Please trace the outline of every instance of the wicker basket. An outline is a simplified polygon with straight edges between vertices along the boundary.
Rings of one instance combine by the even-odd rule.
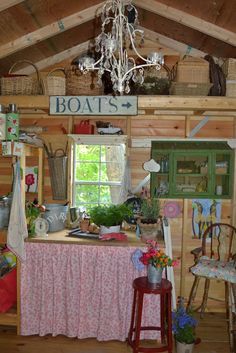
[[[19,61],[12,65],[8,73],[8,76],[4,77],[1,78],[1,95],[36,95],[41,94],[43,93],[43,89],[38,70],[35,64],[27,60],[21,60],[23,61]],[[18,65],[23,63],[31,64],[34,68],[36,72],[36,77],[37,78],[24,75],[16,75],[12,74],[13,69],[15,69]]]
[[[236,97],[236,80],[226,80],[226,96],[229,97]]]
[[[70,70],[66,70],[66,95],[95,95],[102,95],[103,93],[103,87],[99,87],[97,84],[97,73],[93,72],[89,72],[85,74],[82,73],[78,70],[68,69]]]
[[[66,91],[66,86],[65,69],[63,68],[56,68],[48,72],[46,79],[44,81],[44,94],[47,95],[65,95]],[[63,73],[63,78],[62,76],[54,75],[51,74],[56,72],[59,71]]]
[[[168,95],[171,81],[171,73],[169,69],[166,65],[163,65],[160,70],[158,70],[154,67],[152,67],[148,69],[146,68],[144,72],[144,82],[141,84],[137,83],[132,86],[131,90],[131,94],[146,95]]]
[[[234,58],[229,58],[225,60],[222,66],[222,69],[224,73],[227,78],[227,79],[232,80],[236,80],[236,59]]]
[[[182,95],[197,96],[207,96],[212,85],[211,83],[188,83],[172,82],[171,85],[170,90],[170,94],[173,95],[177,95],[184,96]]]
[[[174,67],[174,81],[178,82],[187,83],[209,83],[209,62],[203,59],[190,57],[189,58],[188,56],[181,61],[177,62],[179,63]]]

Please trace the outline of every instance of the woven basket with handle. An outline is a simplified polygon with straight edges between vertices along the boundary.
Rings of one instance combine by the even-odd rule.
[[[102,95],[103,93],[103,87],[99,87],[97,84],[97,74],[98,73],[89,71],[88,73],[84,74],[77,70],[72,69],[68,69],[67,71],[66,69],[66,95]]]
[[[22,60],[15,63],[10,68],[7,76],[1,78],[1,95],[35,95],[42,94],[43,90],[38,70],[36,65],[30,61],[26,60]],[[23,64],[26,63],[33,66],[35,70],[36,74],[36,77],[26,76],[28,75],[22,75],[12,74],[12,72],[15,68],[21,64]]]
[[[44,81],[44,93],[47,95],[65,95],[66,91],[66,86],[65,69],[63,68],[55,68],[48,72],[46,79]],[[62,72],[63,74],[63,76],[55,75],[51,75],[56,72]]]

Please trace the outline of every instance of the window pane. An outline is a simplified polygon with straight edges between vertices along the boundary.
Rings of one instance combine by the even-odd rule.
[[[76,160],[90,161],[94,161],[98,162],[99,161],[100,151],[100,146],[96,145],[80,145],[76,147]]]
[[[78,162],[76,165],[75,176],[75,180],[78,181],[93,181],[98,182],[99,180],[99,164],[97,163]]]
[[[76,185],[75,191],[76,205],[78,205],[86,203],[93,203],[97,204],[99,199],[99,186],[93,185]]]
[[[111,163],[102,163],[101,166],[101,181],[104,182],[110,182],[108,181],[116,182],[120,182],[122,178],[123,172],[123,165],[118,163],[113,163],[109,162]]]
[[[101,186],[100,191],[100,202],[103,203],[117,203],[118,201],[119,196],[120,192],[120,187],[118,186]]]
[[[119,199],[121,184],[124,172],[125,162],[125,144],[118,145],[120,146],[94,145],[76,145],[75,149],[76,155],[74,168],[74,204],[82,210],[88,210],[88,208],[95,205],[104,204],[117,203]]]

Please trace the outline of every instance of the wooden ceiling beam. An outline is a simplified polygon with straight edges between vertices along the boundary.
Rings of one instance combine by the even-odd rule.
[[[37,62],[35,64],[40,71],[41,69],[41,71],[46,68],[54,65],[70,58],[75,58],[73,57],[78,56],[84,53],[88,50],[89,42],[90,41],[85,41],[87,42],[82,43],[64,51],[54,55],[50,57]],[[29,75],[35,72],[35,70],[32,65],[28,66],[27,66],[22,69],[15,72],[15,73],[20,74],[24,74]]]
[[[100,11],[104,2],[95,5],[84,10],[73,14],[50,24],[16,39],[5,44],[0,46],[0,59],[40,42],[56,35],[69,29],[73,28],[90,20],[94,19],[95,15],[99,14]]]
[[[134,4],[139,7],[146,10],[179,23],[196,30],[200,32],[222,41],[231,45],[236,46],[236,35],[235,33],[218,26],[212,23],[206,21],[202,19],[189,14],[154,0],[133,0]]]
[[[20,3],[24,1],[25,0],[1,0],[0,5],[0,12],[5,10]]]
[[[174,50],[178,53],[185,55],[186,54],[196,57],[203,57],[207,54],[197,49],[191,47],[185,44],[167,37],[161,34],[140,26],[139,28],[143,30],[145,38],[152,40],[154,43],[158,41],[158,44],[163,45],[169,48]]]

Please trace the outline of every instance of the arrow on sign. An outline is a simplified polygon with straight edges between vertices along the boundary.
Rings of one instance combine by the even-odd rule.
[[[133,105],[128,102],[126,104],[122,104],[122,107],[126,107],[128,109]]]

